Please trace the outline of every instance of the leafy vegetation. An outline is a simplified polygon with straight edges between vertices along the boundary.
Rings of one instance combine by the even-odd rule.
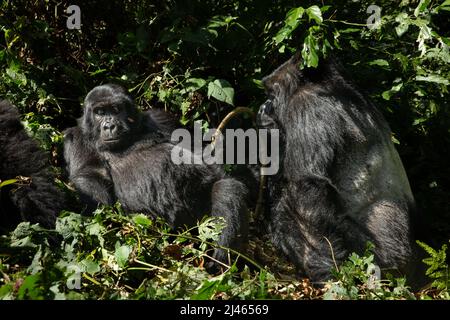
[[[0,271],[3,276],[4,285],[0,287],[0,299],[94,299],[99,297],[103,299],[245,299],[279,298],[293,294],[293,290],[277,282],[272,274],[251,261],[239,256],[230,263],[220,275],[214,276],[209,275],[202,266],[209,257],[209,252],[223,226],[219,221],[207,219],[194,228],[173,235],[163,222],[155,222],[140,214],[125,217],[119,207],[98,210],[92,218],[87,218],[75,213],[67,213],[58,219],[56,230],[45,230],[37,225],[23,223],[8,237],[2,238],[2,248],[6,253],[2,254],[0,260]],[[60,237],[63,241],[58,248],[48,243],[49,235],[51,240]],[[243,260],[254,267],[238,268],[236,263]]]
[[[95,85],[106,82],[118,82],[129,88],[142,108],[163,108],[176,114],[183,125],[190,126],[198,120],[204,128],[216,127],[226,114],[238,105],[256,109],[265,100],[260,80],[295,52],[300,51],[304,61],[302,67],[316,67],[326,56],[334,56],[342,62],[356,84],[374,100],[391,124],[392,137],[403,160],[421,213],[420,224],[430,226],[430,231],[417,235],[429,256],[427,273],[434,281],[431,287],[419,293],[411,293],[400,278],[379,282],[373,279],[373,258],[369,251],[362,257],[353,254],[336,272],[336,282],[327,284],[323,290],[312,289],[308,281],[283,280],[274,263],[259,269],[260,259],[240,257],[232,262],[220,276],[209,276],[202,266],[221,224],[207,219],[196,228],[174,236],[162,222],[153,222],[140,215],[122,216],[119,208],[104,208],[89,219],[70,212],[62,215],[54,232],[24,222],[12,234],[1,237],[0,258],[0,298],[62,299],[79,298],[93,299],[150,298],[161,299],[188,298],[193,299],[276,298],[395,299],[449,298],[447,242],[450,234],[450,167],[449,54],[450,37],[448,27],[450,0],[379,0],[376,9],[369,0],[352,1],[224,0],[144,0],[113,2],[105,0],[82,2],[81,9],[81,30],[71,30],[66,27],[68,1],[3,1],[0,6],[0,97],[9,99],[21,109],[26,127],[52,155],[52,163],[61,171],[61,130],[74,124],[81,111],[81,99]],[[59,243],[57,239],[64,240],[57,251],[52,241]],[[81,289],[69,289],[68,284],[78,284]],[[1,181],[0,187],[18,181]]]
[[[335,271],[336,281],[325,284],[324,289],[314,289],[307,280],[279,280],[268,267],[261,267],[248,257],[231,254],[230,262],[219,275],[212,276],[205,271],[204,264],[210,259],[209,252],[216,246],[215,242],[223,226],[222,222],[208,217],[194,228],[183,230],[175,234],[161,221],[153,221],[141,214],[123,215],[120,206],[98,209],[92,217],[85,217],[75,213],[66,212],[58,219],[56,230],[46,230],[37,225],[22,223],[8,236],[0,237],[0,299],[216,299],[410,299],[449,298],[448,283],[448,266],[445,262],[445,248],[438,252],[428,247],[430,268],[428,272],[435,281],[427,290],[414,294],[405,285],[405,278],[380,280],[373,274],[376,269],[370,247],[363,257],[353,253],[346,262]]]

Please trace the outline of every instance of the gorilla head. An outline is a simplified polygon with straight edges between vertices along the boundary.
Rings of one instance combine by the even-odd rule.
[[[98,86],[89,92],[84,101],[84,114],[82,122],[82,127],[83,133],[90,137],[92,141],[95,141],[95,145],[98,150],[109,150],[122,148],[133,141],[133,135],[139,131],[141,119],[141,115],[124,88],[120,86],[112,84],[105,84],[107,85]]]

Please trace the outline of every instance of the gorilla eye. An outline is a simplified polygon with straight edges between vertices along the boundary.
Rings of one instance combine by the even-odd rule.
[[[114,114],[119,114],[121,112],[121,108],[118,106],[113,106],[112,110]]]
[[[96,115],[100,115],[101,116],[105,114],[105,112],[103,108],[96,108],[95,107],[94,112]]]

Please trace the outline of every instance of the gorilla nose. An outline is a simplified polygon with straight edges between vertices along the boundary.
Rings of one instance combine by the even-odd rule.
[[[111,132],[111,133],[116,131],[117,127],[115,124],[107,123],[109,124],[105,124],[103,127],[103,130]]]

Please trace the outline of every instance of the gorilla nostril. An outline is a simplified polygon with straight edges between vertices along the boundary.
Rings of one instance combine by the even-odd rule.
[[[104,130],[112,132],[117,130],[115,129],[117,128],[115,124],[105,124],[103,127]]]

